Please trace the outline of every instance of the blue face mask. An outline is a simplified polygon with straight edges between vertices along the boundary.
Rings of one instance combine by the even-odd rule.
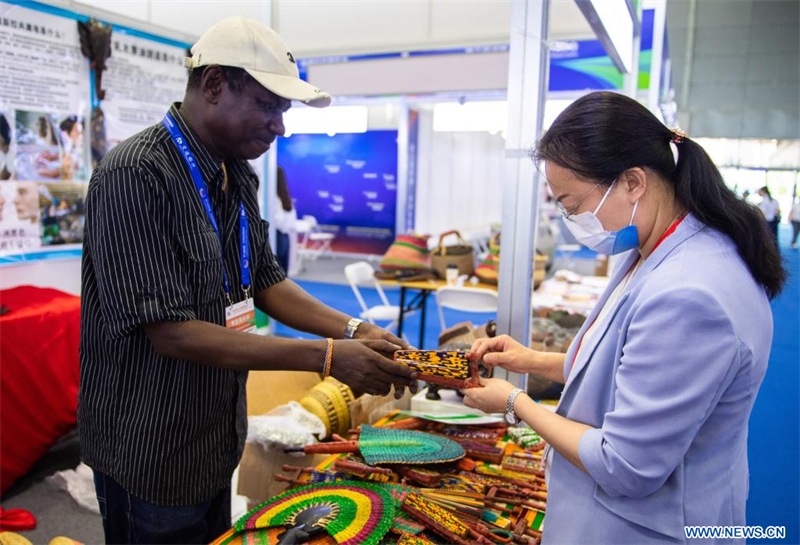
[[[639,239],[637,227],[632,223],[638,206],[638,200],[634,205],[633,212],[628,226],[614,232],[606,230],[596,215],[604,203],[616,183],[616,179],[609,187],[596,209],[592,212],[588,212],[566,217],[564,222],[566,226],[580,243],[602,254],[609,255],[617,254],[639,247]]]

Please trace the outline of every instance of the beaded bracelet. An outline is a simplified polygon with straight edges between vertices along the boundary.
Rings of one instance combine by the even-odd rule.
[[[328,337],[327,342],[327,349],[324,363],[323,368],[323,378],[330,376],[331,370],[332,359],[333,349],[333,339]]]

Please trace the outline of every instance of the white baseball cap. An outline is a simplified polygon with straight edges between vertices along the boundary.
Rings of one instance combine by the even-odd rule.
[[[284,42],[278,34],[264,24],[244,16],[235,16],[224,19],[207,30],[194,45],[191,49],[192,56],[184,61],[188,69],[211,65],[218,65],[242,68],[259,83],[268,90],[286,99],[299,101],[313,107],[327,107],[331,102],[331,95],[300,79],[297,65],[293,56]]]

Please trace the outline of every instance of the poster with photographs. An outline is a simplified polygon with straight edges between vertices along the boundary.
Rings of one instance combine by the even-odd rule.
[[[42,245],[47,246],[65,244],[75,244],[82,243],[85,219],[85,203],[88,185],[83,183],[41,183],[39,187],[38,202]]]
[[[0,255],[16,254],[38,250],[41,245],[41,237],[39,183],[30,181],[6,181],[0,183]]]
[[[15,149],[12,170],[16,179],[35,181],[86,181],[88,177],[87,164],[84,154],[83,119],[77,115],[65,115],[61,117],[41,111],[16,110],[13,141]]]
[[[76,17],[65,11],[31,3],[0,2],[0,122],[0,256],[28,252],[51,246],[80,244],[83,239],[86,194],[92,169],[113,146],[145,128],[160,121],[172,103],[181,100],[185,91],[187,72],[183,66],[186,44],[147,37],[137,32],[115,27],[112,36],[112,51],[102,81],[106,96],[99,107],[92,108],[89,62],[81,52]]]
[[[95,163],[109,150],[122,141],[150,126],[160,122],[172,103],[183,99],[188,76],[183,61],[187,54],[185,48],[157,42],[121,32],[115,32],[112,36],[112,54],[107,63],[108,67],[103,77],[103,86],[106,92],[101,111],[94,111],[92,115],[92,159]]]
[[[89,181],[88,143],[85,127],[91,100],[88,62],[82,54],[75,20],[0,1],[0,49],[3,53],[3,61],[0,65],[0,178],[26,181]]]

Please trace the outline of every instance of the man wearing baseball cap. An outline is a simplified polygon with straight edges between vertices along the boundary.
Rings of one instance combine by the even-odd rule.
[[[394,386],[397,395],[413,383],[413,374],[388,358],[406,343],[387,332],[322,305],[286,277],[269,248],[267,225],[260,217],[257,196],[258,179],[246,161],[261,156],[285,130],[282,117],[294,100],[319,108],[330,104],[330,96],[300,79],[293,56],[276,32],[246,17],[231,17],[210,28],[197,42],[187,63],[191,70],[184,101],[173,105],[161,121],[109,151],[93,173],[88,193],[82,277],[81,373],[78,416],[83,461],[93,469],[107,543],[208,543],[230,527],[230,481],[242,453],[247,431],[245,387],[248,370],[299,370],[330,374],[360,392],[384,395]],[[317,342],[252,335],[255,307],[289,326],[327,338]]]

